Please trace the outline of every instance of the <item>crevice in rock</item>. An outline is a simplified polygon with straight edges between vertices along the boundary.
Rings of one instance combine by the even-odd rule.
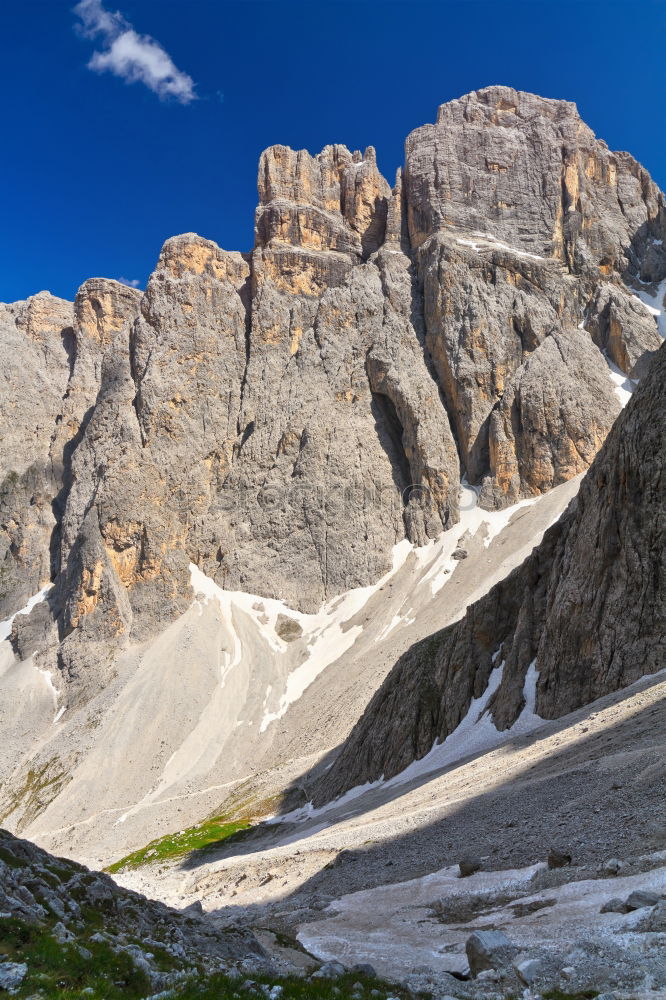
[[[131,376],[135,386],[136,390],[135,394],[131,402],[132,407],[136,415],[142,446],[146,446],[147,440],[140,415],[141,399],[141,385],[146,373],[152,357],[152,350],[150,351],[142,372],[138,373],[136,365],[136,336],[135,325],[130,326],[128,350],[130,370]]]
[[[403,427],[394,404],[388,396],[376,392],[372,392],[371,410],[376,422],[376,428],[379,440],[390,461],[394,483],[401,496],[411,483],[411,472],[409,462],[403,446]]]
[[[62,484],[60,489],[52,501],[51,508],[56,522],[52,532],[49,544],[51,573],[51,579],[56,580],[61,568],[61,552],[62,520],[73,479],[72,474],[72,463],[74,452],[83,438],[94,411],[94,404],[86,410],[76,434],[63,447],[63,461],[60,479]]]
[[[73,327],[66,327],[61,332],[61,339],[67,358],[69,366],[69,378],[70,380],[72,377],[76,360],[77,346],[76,336]],[[69,388],[69,379],[68,381],[68,385],[64,395],[67,396]]]
[[[239,406],[237,420],[237,433],[240,437],[242,432],[241,419],[251,352],[252,295],[253,270],[252,255],[248,255],[248,261],[250,272],[239,293],[240,298],[245,310],[245,326],[244,330],[245,340],[245,362],[240,384]],[[239,449],[254,428],[253,420],[245,430]],[[251,425],[251,430],[247,431]]]

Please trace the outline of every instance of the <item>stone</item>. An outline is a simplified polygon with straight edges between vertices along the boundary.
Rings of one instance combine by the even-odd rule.
[[[572,856],[556,848],[552,848],[549,852],[547,861],[549,870],[563,867],[570,865],[572,861]]]
[[[275,629],[276,634],[285,642],[292,642],[299,638],[303,632],[302,626],[297,620],[280,613],[277,617],[277,621]]]
[[[336,961],[328,961],[321,965],[319,969],[311,975],[310,979],[335,979],[344,975],[346,971],[344,966],[340,963]]]
[[[73,941],[75,937],[75,935],[65,927],[63,923],[59,921],[54,926],[52,932],[53,937],[61,944],[69,943]]]
[[[620,859],[612,858],[603,862],[599,870],[599,874],[605,877],[613,877],[618,875],[626,866]]]
[[[638,930],[644,930],[655,933],[666,933],[666,899],[661,898],[650,914],[648,914],[638,926]]]
[[[496,982],[500,979],[499,974],[496,969],[486,969],[485,971],[479,972],[477,976],[477,980],[482,981]]]
[[[600,909],[601,914],[609,912],[614,913],[626,913],[627,911],[624,900],[614,897],[603,903]]]
[[[656,893],[646,890],[635,890],[629,895],[625,901],[625,907],[626,911],[631,911],[643,908],[656,906],[660,901],[661,897]]]
[[[502,931],[484,930],[473,933],[465,942],[465,948],[471,974],[474,978],[482,971],[492,969],[500,969],[508,965],[518,949]]]
[[[371,978],[377,978],[377,972],[372,964],[360,962],[362,963],[355,963],[350,970],[351,972]],[[360,983],[355,983],[354,988],[363,989],[363,985]]]
[[[460,860],[458,865],[459,869],[459,877],[463,878],[468,877],[479,871],[483,868],[483,863],[480,858],[472,857],[465,857]]]
[[[543,960],[532,958],[528,958],[519,962],[515,962],[513,966],[520,980],[527,986],[531,986],[546,970]]]
[[[28,968],[26,963],[0,962],[0,988],[9,991],[17,990],[20,986],[27,973]]]

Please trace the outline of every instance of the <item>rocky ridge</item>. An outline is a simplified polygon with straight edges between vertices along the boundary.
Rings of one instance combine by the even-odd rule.
[[[98,278],[84,284],[73,307],[45,295],[4,308],[3,353],[25,353],[24,371],[6,375],[39,415],[38,432],[24,441],[26,423],[3,401],[2,541],[2,604],[8,613],[51,579],[56,585],[45,605],[15,627],[14,642],[22,656],[34,651],[60,683],[100,685],[112,674],[115,649],[152,635],[190,603],[189,563],[194,563],[223,587],[279,597],[302,610],[314,610],[328,597],[374,581],[389,568],[392,547],[404,537],[419,546],[457,520],[460,476],[481,488],[481,503],[492,510],[544,492],[588,468],[620,408],[602,351],[629,377],[639,377],[660,341],[654,317],[626,286],[655,294],[666,273],[664,200],[649,176],[627,153],[611,153],[580,119],[574,105],[492,86],[441,106],[436,124],[419,128],[407,138],[405,163],[392,190],[379,173],[371,147],[363,154],[331,145],[315,156],[276,145],[260,157],[254,250],[249,254],[229,253],[193,234],[167,240],[144,294]],[[43,397],[36,389],[47,364],[58,374]]]
[[[0,988],[10,988],[3,979],[14,973],[16,992],[28,974],[27,986],[56,991],[47,995],[59,995],[62,987],[76,988],[77,980],[93,979],[95,964],[104,969],[113,954],[118,964],[114,971],[123,981],[112,986],[125,986],[133,997],[137,985],[152,992],[183,983],[189,976],[229,970],[245,962],[255,970],[271,967],[266,955],[251,931],[229,927],[221,934],[195,912],[182,913],[116,885],[108,875],[91,871],[67,859],[56,858],[27,841],[18,839],[0,830]],[[41,932],[52,940],[51,948],[63,947],[62,968],[53,970],[66,981],[49,983],[48,975],[39,976],[40,965],[45,966],[43,954],[41,962],[5,962],[7,945],[30,942],[31,932]],[[73,983],[68,981],[74,956],[85,971],[77,970]],[[91,988],[93,995],[103,995]]]

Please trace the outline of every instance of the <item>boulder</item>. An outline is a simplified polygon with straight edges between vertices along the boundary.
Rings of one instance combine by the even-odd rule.
[[[627,911],[631,911],[643,908],[656,906],[660,901],[661,897],[656,893],[646,890],[635,890],[629,895],[625,901],[625,907]]]
[[[617,897],[614,897],[603,903],[600,909],[601,914],[610,912],[615,913],[623,913],[627,912],[625,902],[621,899]]]
[[[333,960],[325,963],[315,972],[312,974],[311,979],[336,979],[344,975],[346,971],[344,966],[338,961]]]
[[[661,934],[666,933],[666,899],[661,899],[648,915],[644,917],[638,929]]]
[[[374,967],[368,963],[356,963],[351,968],[351,972],[372,978],[377,978],[377,973]],[[354,984],[354,988],[358,985],[362,988],[361,984]]]
[[[558,849],[554,848],[549,851],[547,862],[549,870],[563,867],[570,865],[572,860],[572,856]]]
[[[599,874],[605,877],[613,877],[618,875],[626,866],[620,859],[612,858],[603,862],[599,869]]]
[[[528,958],[521,961],[514,962],[513,967],[520,980],[528,987],[532,985],[536,979],[546,971],[546,967],[543,961],[537,958]]]
[[[503,932],[492,930],[481,930],[474,933],[466,940],[465,947],[471,974],[474,978],[485,970],[494,969],[500,969],[508,965],[519,949]]]
[[[0,962],[0,989],[11,991],[18,989],[26,975],[28,968],[25,963],[4,962]]]
[[[482,869],[483,863],[481,859],[476,857],[464,857],[459,862],[459,877],[462,878],[468,877]]]

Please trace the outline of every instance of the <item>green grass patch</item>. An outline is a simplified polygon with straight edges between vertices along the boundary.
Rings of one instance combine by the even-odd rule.
[[[364,996],[370,1000],[370,990],[377,990],[383,999],[389,996],[397,997],[401,1000],[412,1000],[410,993],[403,988],[353,973],[349,973],[344,976],[333,980],[314,980],[293,976],[278,979],[255,975],[248,977],[256,983],[270,986],[279,985],[282,990],[279,1000],[342,1000],[352,996],[354,984],[361,983]],[[237,980],[231,980],[223,975],[212,975],[211,977],[184,985],[180,991],[176,990],[175,995],[183,1000],[263,1000],[265,993],[243,989]]]
[[[8,850],[0,846],[0,859],[10,867],[13,868],[22,868],[28,866],[28,862],[19,858],[9,850]]]
[[[118,953],[105,941],[93,942],[89,938],[90,927],[77,940],[90,955],[82,954],[76,942],[60,945],[52,936],[50,928],[32,926],[13,918],[0,918],[0,960],[27,963],[28,971],[15,996],[19,998],[37,997],[58,1000],[141,1000],[155,991],[147,974],[136,967],[130,955],[122,952]],[[259,986],[280,987],[279,1000],[342,1000],[351,996],[355,985],[360,983],[364,1000],[375,1000],[371,995],[371,990],[378,990],[381,998],[397,997],[401,1000],[414,1000],[405,989],[376,979],[350,972],[335,980],[314,980],[293,976],[279,978],[257,973],[247,976],[257,985],[254,989],[242,988],[243,977],[233,978],[222,973],[195,972],[186,979],[169,987],[179,1000],[264,1000],[266,995]],[[158,968],[168,971],[178,965],[166,951],[162,953],[151,945],[150,949]]]
[[[217,846],[250,828],[250,824],[247,820],[226,821],[224,817],[216,817],[175,834],[170,834],[153,841],[145,847],[134,852],[114,863],[104,870],[111,874],[134,869],[146,864],[154,864],[166,860],[181,857],[191,852]]]
[[[106,942],[93,942],[86,940],[84,945],[91,957],[84,957],[75,944],[59,944],[45,928],[29,926],[19,920],[0,918],[0,953],[5,961],[27,963],[28,971],[17,996],[24,997],[36,995],[66,999],[83,997],[83,989],[92,989],[94,996],[111,1000],[145,997],[151,993],[149,977],[135,966],[129,955],[116,953]]]

